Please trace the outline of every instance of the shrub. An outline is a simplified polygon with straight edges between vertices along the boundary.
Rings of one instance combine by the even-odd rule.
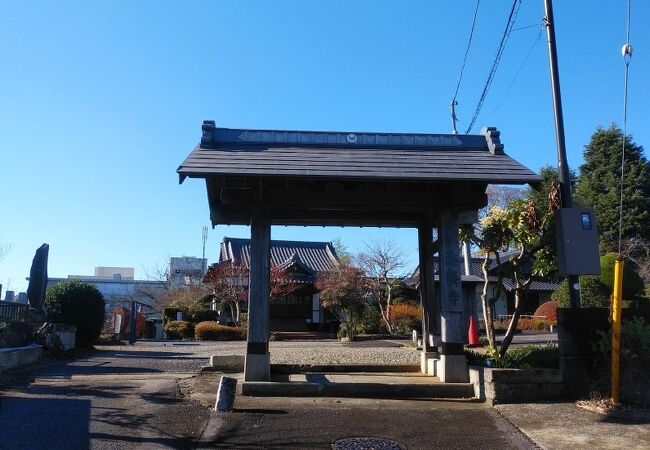
[[[337,338],[347,338],[353,340],[356,335],[362,331],[362,326],[360,322],[355,319],[351,319],[353,320],[342,321],[339,326],[337,332]]]
[[[581,303],[583,307],[602,307],[606,308],[609,307],[611,290],[606,285],[602,283],[601,278],[597,276],[580,276],[581,292]]]
[[[550,329],[550,326],[554,324],[555,322],[549,320],[539,319],[523,318],[519,318],[516,329],[522,331],[545,331]],[[503,329],[507,329],[510,324],[510,320],[508,319],[501,322]],[[496,325],[494,329],[497,329]]]
[[[556,311],[558,306],[558,302],[554,301],[547,301],[538,307],[534,313],[535,316],[544,316],[549,321],[553,322],[557,322],[557,313]]]
[[[105,314],[105,302],[102,295],[93,284],[74,279],[60,282],[50,287],[47,292],[44,306],[50,322],[59,322],[77,326],[76,343],[77,347],[91,346],[98,337],[103,326]]]
[[[184,318],[187,313],[185,309],[173,307],[167,307],[163,308],[163,320],[165,324],[168,322],[177,320],[177,314],[178,312],[182,312],[184,316]]]
[[[101,333],[96,342],[97,344],[102,345],[127,345],[120,339],[119,334],[111,333]]]
[[[212,321],[217,322],[219,315],[218,311],[216,311],[209,309],[201,309],[203,310],[198,310],[194,312],[191,316],[192,322],[199,324],[199,323],[208,321]]]
[[[644,284],[635,267],[631,262],[627,261],[624,265],[623,270],[623,297],[627,299],[633,298],[644,293]],[[608,295],[612,293],[614,281],[614,267],[617,256],[617,253],[608,253],[600,258],[601,270],[600,280],[608,289]]]
[[[610,300],[609,299],[611,291],[606,285],[602,283],[601,278],[597,276],[582,276],[579,278],[581,287],[581,303],[583,307],[609,307]],[[564,280],[556,291],[551,296],[554,301],[558,302],[558,307],[569,307],[570,305],[568,282]]]
[[[207,341],[226,341],[241,340],[246,337],[246,331],[240,327],[233,327],[219,324],[215,321],[204,321],[197,324],[195,328],[195,339]]]
[[[375,305],[370,305],[363,312],[361,320],[361,324],[362,332],[368,334],[375,334],[380,333],[380,324],[382,320],[380,311]]]
[[[191,339],[194,335],[194,327],[192,323],[187,321],[170,321],[166,323],[164,328],[168,338],[171,339]]]
[[[629,320],[624,320],[621,327],[620,376],[620,397],[623,402],[650,404],[650,391],[648,387],[650,383],[650,325],[641,317],[635,317]],[[610,385],[611,356],[611,334],[600,331],[598,339],[594,343],[594,366],[600,369],[596,374],[594,381],[594,387],[602,393],[608,394]]]
[[[33,336],[31,324],[12,322],[0,321],[0,348],[9,347],[21,347],[27,345],[33,341]]]
[[[406,335],[410,335],[413,329],[419,329],[421,326],[422,314],[422,310],[420,306],[412,303],[399,303],[392,306],[390,314],[391,318],[390,319],[393,326],[393,334],[405,336]]]
[[[509,350],[505,356],[501,357],[495,352],[489,352],[484,354],[469,350],[465,350],[469,365],[487,366],[487,359],[493,359],[493,367],[498,368],[517,368],[521,369],[536,368],[559,368],[559,351],[557,345],[550,343],[542,346],[529,345]]]

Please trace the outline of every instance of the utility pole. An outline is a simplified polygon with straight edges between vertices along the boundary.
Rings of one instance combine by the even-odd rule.
[[[452,134],[458,134],[456,126],[456,122],[458,121],[455,108],[458,104],[457,100],[452,100],[450,104],[450,109],[452,121]]]
[[[207,263],[205,257],[205,248],[208,235],[208,227],[203,225],[202,230],[202,259],[204,267],[203,268],[204,273],[207,269]]]
[[[544,0],[545,14],[544,24],[547,31],[547,37],[553,102],[555,123],[559,181],[560,185],[561,203],[561,208],[572,208],[572,202],[570,174],[567,160],[565,142],[565,138],[563,116],[557,56],[552,0]],[[570,298],[570,303],[572,308],[580,308],[580,288],[578,276],[570,275],[568,279]]]

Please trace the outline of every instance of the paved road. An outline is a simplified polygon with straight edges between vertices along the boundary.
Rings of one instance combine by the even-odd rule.
[[[306,399],[256,398],[239,397],[233,413],[215,413],[204,431],[202,447],[230,449],[331,449],[334,441],[349,438],[373,438],[392,441],[409,450],[455,449],[534,449],[539,448],[494,410],[481,404],[419,400]],[[397,447],[362,447],[366,449],[396,448]]]
[[[0,422],[3,430],[0,449],[53,449],[194,448],[194,442],[201,433],[209,417],[210,411],[182,397],[176,379],[190,376],[207,361],[204,357],[188,352],[118,351],[104,352],[100,351],[74,361],[65,361],[42,365],[28,372],[4,376],[0,388]]]
[[[243,343],[204,344],[200,343],[142,343],[132,347],[111,347],[74,360],[49,362],[27,371],[0,376],[0,423],[2,427],[1,449],[145,449],[210,447],[223,448],[330,448],[334,439],[358,435],[391,438],[411,448],[533,448],[531,444],[505,420],[484,405],[471,403],[456,404],[427,401],[404,402],[319,399],[293,400],[238,397],[236,413],[218,415],[192,397],[188,390],[199,389],[200,377],[193,376],[213,352],[235,352]],[[325,349],[331,354],[340,353],[352,357],[367,353],[410,352],[389,341],[344,345],[333,342],[308,343],[280,342],[272,344],[271,352],[299,355]]]

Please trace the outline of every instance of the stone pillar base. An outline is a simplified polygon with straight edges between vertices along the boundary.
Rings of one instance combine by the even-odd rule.
[[[428,367],[429,365],[428,363],[429,359],[435,358],[439,357],[437,352],[426,352],[422,351],[421,353],[420,351],[421,359],[420,365],[422,374],[428,374],[436,376],[434,375],[436,374],[429,373]]]
[[[246,354],[244,368],[244,381],[270,381],[270,355],[268,352],[265,354]]]
[[[464,383],[469,382],[469,378],[467,362],[465,355],[450,355],[440,354],[440,363],[438,371],[438,376],[441,382],[454,383]]]

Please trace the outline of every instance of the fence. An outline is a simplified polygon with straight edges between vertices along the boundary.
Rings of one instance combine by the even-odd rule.
[[[29,312],[29,306],[24,304],[11,302],[0,301],[0,320],[7,321],[15,322],[28,323],[29,319],[28,310]]]
[[[529,319],[546,320],[547,318],[546,316],[536,315],[529,315],[523,314],[518,317],[521,319]],[[511,320],[513,316],[514,315],[499,315],[499,320]]]

